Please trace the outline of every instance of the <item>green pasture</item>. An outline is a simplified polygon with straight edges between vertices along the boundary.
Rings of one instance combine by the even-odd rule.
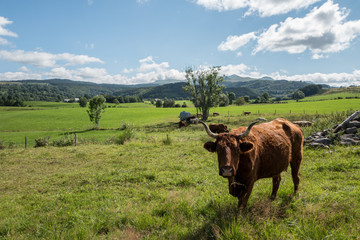
[[[136,132],[132,140],[122,145],[85,144],[75,147],[53,147],[24,149],[18,148],[8,148],[0,151],[0,239],[187,239],[357,239],[360,231],[360,158],[360,147],[333,147],[329,150],[313,150],[305,148],[303,161],[299,194],[294,197],[290,171],[284,172],[277,198],[273,201],[269,200],[272,184],[271,179],[258,180],[255,185],[246,210],[240,215],[237,211],[237,199],[228,194],[227,181],[218,175],[216,154],[211,154],[202,148],[203,143],[210,140],[199,126],[186,129],[176,129],[170,133],[169,140],[165,145],[166,133],[150,129],[143,132]]]
[[[157,108],[149,103],[133,103],[114,105],[110,105],[102,115],[100,122],[100,128],[106,131],[90,131],[93,127],[90,122],[85,108],[81,108],[75,103],[53,103],[31,102],[31,107],[15,108],[17,107],[0,107],[0,139],[5,145],[18,146],[24,145],[24,138],[28,138],[29,146],[33,146],[35,138],[46,137],[53,139],[58,139],[67,134],[78,133],[79,138],[87,138],[98,139],[101,143],[116,133],[116,129],[121,129],[124,124],[129,125],[137,129],[166,126],[174,130],[179,120],[179,115],[181,111],[187,111],[193,113],[197,113],[194,107],[183,108]],[[281,104],[249,104],[241,106],[233,106],[213,108],[210,113],[216,112],[221,113],[219,117],[210,117],[209,122],[227,123],[231,127],[236,127],[254,120],[258,117],[264,117],[271,119],[278,117],[290,118],[292,120],[297,120],[323,114],[335,114],[341,112],[359,109],[360,103],[360,99],[341,99],[337,100],[333,100],[310,102],[292,102]],[[249,110],[252,114],[245,117],[242,113]]]
[[[318,95],[311,96],[304,99],[302,100],[306,101],[310,101],[329,100],[339,99],[352,98],[360,98],[360,87],[349,87],[347,88],[336,88],[327,90],[325,93]]]
[[[31,107],[18,108],[0,107],[0,239],[191,239],[357,239],[360,231],[360,146],[334,146],[326,150],[305,148],[299,194],[294,196],[290,170],[284,172],[276,201],[269,201],[272,184],[271,178],[260,180],[256,183],[247,207],[243,213],[237,213],[237,199],[228,194],[227,181],[218,175],[217,156],[208,152],[202,147],[205,142],[211,141],[201,125],[192,125],[181,129],[177,127],[179,113],[184,110],[195,113],[195,108],[156,108],[148,103],[121,104],[116,107],[107,108],[100,121],[100,130],[93,130],[85,109],[74,104],[33,102]],[[290,102],[286,104],[254,104],[211,109],[221,114],[217,117],[210,117],[209,122],[226,123],[230,129],[248,124],[258,117],[264,117],[269,120],[279,117],[284,117],[290,120],[311,120],[315,125],[303,129],[305,135],[334,126],[359,109],[360,99],[341,99],[312,102]],[[49,136],[51,141],[72,138],[75,132],[78,136],[78,146],[32,148],[35,139]],[[28,138],[28,148],[24,149],[24,137]],[[253,112],[248,116],[243,116],[244,111]]]

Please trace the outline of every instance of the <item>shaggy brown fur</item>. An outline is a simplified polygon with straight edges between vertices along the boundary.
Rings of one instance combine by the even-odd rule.
[[[210,130],[214,133],[220,133],[229,132],[226,125],[222,124],[210,124],[209,126]]]
[[[285,119],[276,119],[270,122],[257,125],[252,128],[249,135],[241,139],[238,136],[245,131],[247,127],[241,127],[233,130],[229,133],[222,133],[218,135],[215,142],[207,142],[203,147],[211,152],[217,152],[218,156],[219,174],[229,179],[229,193],[239,199],[238,207],[241,209],[245,207],[253,188],[255,181],[262,178],[273,178],[273,187],[271,199],[275,199],[281,180],[281,172],[286,171],[290,162],[295,194],[298,190],[299,182],[300,179],[299,174],[303,153],[303,141],[304,137],[300,128],[292,123]]]

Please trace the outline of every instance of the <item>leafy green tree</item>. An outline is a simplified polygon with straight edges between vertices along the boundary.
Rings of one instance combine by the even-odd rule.
[[[160,100],[156,100],[156,106],[157,108],[161,108],[162,106],[162,101]]]
[[[245,102],[249,103],[250,102],[250,98],[251,97],[247,96],[242,97],[244,98]]]
[[[164,99],[163,107],[166,108],[174,107],[175,103],[175,101],[171,99],[166,99],[165,101]]]
[[[229,99],[227,95],[223,93],[221,94],[220,95],[219,102],[219,106],[222,107],[228,106],[229,104]]]
[[[224,86],[220,85],[221,82],[223,82],[224,78],[218,76],[221,67],[213,67],[208,70],[199,70],[194,72],[193,69],[190,68],[186,70],[186,74],[187,84],[182,88],[192,96],[192,101],[196,107],[202,112],[202,120],[207,120],[209,116],[209,112],[211,108],[217,106],[219,103],[219,98],[221,93]]]
[[[90,121],[94,123],[94,128],[97,129],[99,125],[99,121],[101,118],[101,113],[103,113],[105,111],[106,105],[104,104],[106,100],[104,97],[105,96],[96,96],[89,100],[89,109],[87,110],[88,116],[89,114]]]
[[[234,92],[230,92],[228,96],[230,106],[232,103],[233,105],[233,102],[236,98],[236,96]]]
[[[270,97],[268,92],[263,92],[261,96],[262,100],[262,102],[269,102]]]
[[[247,102],[245,101],[244,97],[240,97],[236,99],[234,103],[238,106],[243,105]]]
[[[86,107],[88,102],[88,99],[86,97],[82,97],[79,99],[79,103],[80,107]]]
[[[305,98],[305,94],[300,90],[297,90],[293,95],[293,100],[294,98],[297,102],[301,99]]]

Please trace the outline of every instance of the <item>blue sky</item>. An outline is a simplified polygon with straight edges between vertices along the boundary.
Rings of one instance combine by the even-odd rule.
[[[145,83],[172,78],[183,80],[185,68],[204,68],[212,66],[222,66],[221,74],[258,78],[269,76],[275,79],[283,79],[299,81],[310,81],[338,86],[360,85],[360,1],[355,0],[170,0],[6,0],[0,0],[0,80],[40,79],[61,78],[90,82],[128,84]]]

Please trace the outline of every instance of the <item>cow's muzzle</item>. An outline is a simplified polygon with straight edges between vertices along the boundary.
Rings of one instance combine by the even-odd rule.
[[[224,166],[226,167],[222,167],[219,173],[219,175],[224,177],[226,178],[234,176],[234,170],[233,168],[229,166]]]

